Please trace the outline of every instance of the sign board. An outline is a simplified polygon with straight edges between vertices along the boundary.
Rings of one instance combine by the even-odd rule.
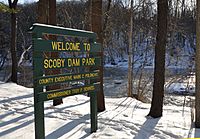
[[[100,74],[98,69],[102,66],[101,63],[101,58],[96,56],[98,52],[102,51],[101,45],[96,43],[96,34],[92,32],[85,31],[66,28],[61,27],[42,24],[34,24],[32,28],[33,44],[33,53],[34,77],[34,104],[35,126],[35,139],[41,139],[45,138],[44,113],[44,101],[63,98],[68,96],[86,93],[89,93],[90,97],[91,125],[91,132],[95,132],[97,129],[97,93],[100,87],[99,82],[94,82],[94,79],[99,79]],[[52,84],[53,85],[59,85],[61,89],[51,89]],[[54,70],[59,70],[58,74],[55,74],[55,72],[50,72]],[[56,57],[52,54],[52,53],[56,53]]]

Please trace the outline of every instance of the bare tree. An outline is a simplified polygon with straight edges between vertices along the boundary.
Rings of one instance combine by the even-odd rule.
[[[149,113],[148,115],[155,118],[160,117],[162,116],[163,106],[164,89],[165,77],[165,53],[166,49],[167,31],[167,24],[168,6],[168,0],[158,0],[157,5],[157,13],[158,11],[157,20],[157,33],[155,51],[155,62],[154,77],[153,92],[153,96],[151,104],[151,108]]]
[[[197,14],[196,19],[197,17],[196,30],[196,87],[195,98],[196,96],[195,101],[195,126],[198,128],[200,128],[200,1],[198,0],[197,1],[197,5],[196,3],[197,9]]]

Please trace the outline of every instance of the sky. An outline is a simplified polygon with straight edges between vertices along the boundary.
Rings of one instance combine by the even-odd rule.
[[[18,3],[22,3],[21,4],[25,3],[29,3],[34,2],[39,0],[18,0]],[[8,0],[0,0],[0,2],[8,3]],[[12,0],[12,1],[13,1],[14,0]]]

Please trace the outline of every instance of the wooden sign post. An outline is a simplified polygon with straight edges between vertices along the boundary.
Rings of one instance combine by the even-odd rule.
[[[91,124],[91,132],[96,132],[97,128],[97,93],[100,87],[100,82],[92,82],[91,78],[92,79],[97,79],[101,76],[98,69],[102,66],[101,64],[102,59],[99,57],[95,57],[96,53],[101,52],[102,50],[101,45],[96,43],[96,34],[92,32],[85,31],[65,28],[56,26],[52,26],[43,24],[33,24],[33,27],[31,28],[33,36],[33,46],[34,84],[34,104],[35,126],[35,139],[45,139],[44,107],[44,101],[62,98],[73,95],[85,93],[89,93],[90,97]],[[50,86],[55,84],[59,84],[63,88],[55,90],[49,90],[44,89]],[[45,54],[49,52],[57,52],[59,57],[52,57]],[[58,74],[53,73],[49,75],[53,70],[58,70],[59,68],[62,72]],[[58,38],[55,40],[50,40],[45,38],[54,38]],[[48,69],[48,75],[44,75]],[[56,36],[54,37],[47,37],[49,36]]]

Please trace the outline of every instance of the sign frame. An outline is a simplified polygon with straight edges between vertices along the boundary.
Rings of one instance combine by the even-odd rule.
[[[97,94],[100,88],[99,83],[95,83],[88,85],[63,89],[59,90],[51,90],[44,93],[44,87],[52,84],[58,84],[66,82],[100,78],[100,71],[98,70],[83,73],[75,74],[63,74],[44,76],[44,67],[41,66],[44,61],[42,57],[43,52],[85,52],[93,54],[94,53],[102,51],[102,46],[96,42],[96,34],[92,32],[61,27],[43,24],[35,23],[31,28],[32,35],[33,53],[33,65],[34,71],[33,69],[34,87],[34,105],[35,127],[35,139],[45,139],[45,133],[44,110],[44,102],[49,100],[59,98],[63,98],[69,96],[83,93],[90,92],[89,97],[90,95],[90,105],[91,133],[96,132],[97,128]],[[83,37],[89,39],[90,43],[91,51],[89,51],[83,48],[83,44],[80,45],[80,51],[78,47],[77,50],[73,50],[67,51],[67,46],[64,49],[63,44],[56,50],[52,50],[48,47],[43,47],[51,43],[50,40],[42,40],[44,34],[47,34],[59,36],[64,36],[62,35],[73,37]],[[98,56],[98,63],[96,66],[102,67],[101,63],[100,65],[102,59]],[[56,82],[56,78],[60,77],[67,78],[60,81]],[[87,67],[81,64],[82,68]],[[76,74],[78,78],[73,78]],[[65,64],[63,68],[67,68]],[[71,68],[78,68],[76,67],[68,67]],[[45,82],[38,82],[42,80]],[[54,69],[58,69],[57,67]]]

